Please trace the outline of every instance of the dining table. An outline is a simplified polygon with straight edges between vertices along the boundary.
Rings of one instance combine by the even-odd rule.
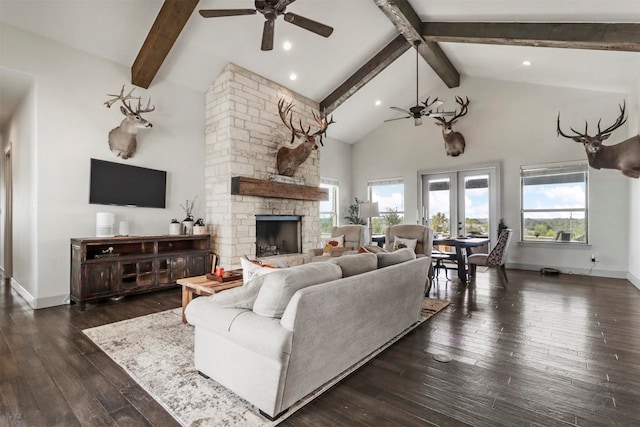
[[[488,245],[491,240],[487,237],[443,237],[441,238],[434,238],[433,243],[434,246],[439,245],[450,246],[455,247],[456,253],[457,268],[459,281],[467,282],[467,271],[465,259],[465,251],[467,256],[472,255],[472,248]],[[471,278],[475,276],[476,265],[471,265],[468,273]]]

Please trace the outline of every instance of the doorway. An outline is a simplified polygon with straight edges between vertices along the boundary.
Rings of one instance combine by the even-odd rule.
[[[423,217],[423,224],[427,225],[434,230],[434,237],[451,236],[480,236],[492,238],[496,233],[498,220],[500,215],[499,209],[500,173],[499,164],[476,168],[441,172],[435,171],[429,171],[421,172]]]

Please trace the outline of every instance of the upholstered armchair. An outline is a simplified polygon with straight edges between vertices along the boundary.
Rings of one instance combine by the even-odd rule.
[[[418,255],[422,254],[431,257],[433,245],[433,230],[426,226],[417,224],[413,225],[407,224],[401,224],[388,227],[385,234],[385,244],[384,248],[389,251],[393,251],[396,237],[403,239],[417,239],[415,253]]]
[[[360,247],[368,244],[370,240],[369,235],[369,231],[367,227],[363,225],[346,225],[344,226],[334,226],[331,232],[331,238],[335,237],[344,236],[343,248],[336,248],[332,249],[331,254],[333,256],[339,256],[344,251],[357,251]],[[311,249],[309,253],[313,256],[319,256],[323,255],[323,248]]]
[[[507,258],[507,253],[510,241],[513,233],[513,229],[503,229],[499,237],[496,245],[489,254],[477,253],[473,254],[468,257],[468,262],[470,274],[469,277],[474,277],[476,266],[496,267],[502,279],[506,283],[508,283],[505,266]]]
[[[393,251],[396,238],[403,239],[415,239],[416,243],[415,252],[418,257],[425,256],[431,259],[433,246],[433,230],[427,226],[416,224],[401,224],[392,226],[387,228],[385,234],[385,244],[384,249],[388,251]],[[431,287],[433,274],[433,267],[430,261],[430,266],[428,274],[425,284],[425,296],[429,295]]]

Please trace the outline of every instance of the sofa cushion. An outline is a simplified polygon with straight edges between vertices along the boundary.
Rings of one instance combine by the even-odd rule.
[[[362,254],[347,255],[337,258],[332,258],[329,262],[336,264],[342,269],[342,277],[348,277],[360,274],[377,269],[377,263],[378,263],[376,255],[372,253],[360,253]]]
[[[377,253],[378,268],[382,268],[386,267],[411,260],[416,259],[416,253],[411,249],[407,248],[403,248],[396,251],[388,253]]]
[[[264,282],[265,275],[261,275],[249,281],[242,286],[225,290],[217,293],[216,293],[208,298],[219,307],[252,309],[261,287]]]
[[[253,311],[257,314],[263,316],[280,318],[291,298],[297,290],[310,286],[342,278],[342,270],[337,264],[326,262],[319,263],[311,263],[293,267],[286,269],[279,269],[265,276],[264,280],[253,306]]]

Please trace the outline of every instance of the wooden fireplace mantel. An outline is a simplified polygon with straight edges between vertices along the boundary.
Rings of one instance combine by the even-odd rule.
[[[291,199],[303,200],[324,201],[329,200],[328,190],[324,188],[263,180],[248,177],[238,176],[231,178],[231,195],[238,195],[257,196],[261,197]]]

